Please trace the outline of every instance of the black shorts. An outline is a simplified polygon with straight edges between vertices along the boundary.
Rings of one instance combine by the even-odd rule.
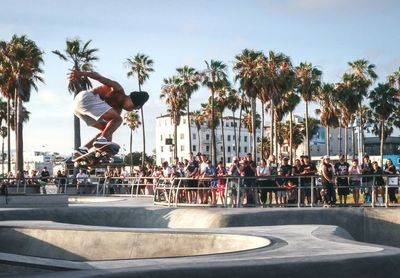
[[[198,181],[196,180],[187,180],[187,187],[192,188],[196,188],[198,185]]]
[[[350,191],[348,181],[347,179],[337,179],[337,183],[336,183],[338,187],[338,195],[349,195],[350,193]]]

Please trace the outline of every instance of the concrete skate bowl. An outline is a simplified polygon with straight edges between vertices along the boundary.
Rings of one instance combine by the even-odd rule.
[[[252,208],[246,209],[192,208],[182,209],[137,207],[133,208],[127,207],[71,207],[67,208],[24,210],[10,210],[0,213],[0,220],[38,220],[83,225],[134,228],[216,228],[284,225],[299,225],[310,224],[339,226],[347,231],[355,240],[369,243],[400,247],[400,209],[396,208],[391,209],[379,208],[338,208],[326,209],[318,208],[258,209]]]
[[[114,230],[97,228],[90,229],[68,228],[0,227],[0,252],[11,254],[62,260],[79,261],[124,260],[138,259],[184,257],[228,253],[249,250],[266,247],[272,243],[267,238],[252,236],[232,234],[198,233],[158,231],[150,231]]]

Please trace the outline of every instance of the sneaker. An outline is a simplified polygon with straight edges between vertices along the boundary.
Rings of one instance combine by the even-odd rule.
[[[87,147],[80,147],[76,150],[75,151],[75,156],[77,157],[88,153],[88,151],[89,151]]]
[[[112,142],[110,142],[104,137],[100,137],[98,138],[97,138],[95,142],[94,141],[93,145],[95,148],[99,148],[105,145],[107,145],[111,143]]]

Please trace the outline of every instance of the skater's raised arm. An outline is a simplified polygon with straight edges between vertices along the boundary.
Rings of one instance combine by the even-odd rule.
[[[96,80],[104,85],[105,85],[112,88],[116,91],[123,91],[123,89],[121,85],[117,82],[107,78],[103,76],[96,72],[84,72],[80,71],[72,70],[69,76],[69,80],[74,80],[80,77],[88,77],[92,79]]]

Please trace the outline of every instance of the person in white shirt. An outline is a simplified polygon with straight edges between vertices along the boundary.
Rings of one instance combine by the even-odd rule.
[[[78,174],[76,175],[77,185],[77,194],[80,194],[80,187],[86,183],[88,176],[86,173],[84,173],[82,169],[80,169]]]

